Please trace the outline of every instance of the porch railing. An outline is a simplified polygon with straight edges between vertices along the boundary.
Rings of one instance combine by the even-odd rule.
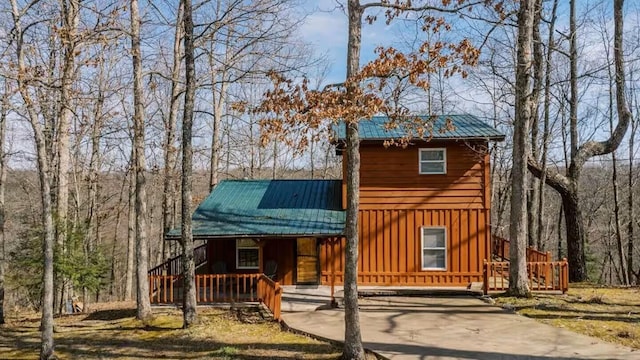
[[[200,304],[246,302],[261,302],[270,310],[275,320],[280,320],[281,312],[281,303],[282,289],[278,283],[273,281],[263,274],[213,274],[195,275],[196,301]],[[150,300],[152,304],[174,304],[183,301],[183,277],[179,275],[149,275]]]
[[[501,237],[493,236],[493,243],[492,254],[498,258],[503,261],[509,261],[510,240]],[[550,251],[542,252],[531,247],[527,247],[526,252],[527,262],[545,262],[552,261],[552,257]]]
[[[263,304],[270,310],[273,315],[274,319],[279,321],[281,318],[281,305],[282,289],[279,284],[280,283],[275,282],[262,273],[258,279],[258,296]]]
[[[568,290],[568,264],[566,258],[561,261],[527,262],[527,270],[529,286],[532,291],[549,291],[558,290],[564,293]],[[486,295],[490,291],[504,291],[508,289],[509,283],[509,274],[510,262],[487,262],[485,259],[483,275],[484,279],[483,291]]]
[[[182,272],[182,255],[178,255],[153,268],[148,271],[148,275],[180,275]],[[196,267],[197,267],[207,262],[207,243],[194,248],[194,262]]]

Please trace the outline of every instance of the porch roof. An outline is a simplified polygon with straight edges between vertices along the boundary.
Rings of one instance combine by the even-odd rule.
[[[251,237],[325,236],[335,236],[344,234],[345,214],[341,207],[341,180],[224,180],[217,185],[210,194],[198,207],[192,216],[194,238],[199,239]],[[181,237],[180,228],[168,232],[167,239],[175,239]]]

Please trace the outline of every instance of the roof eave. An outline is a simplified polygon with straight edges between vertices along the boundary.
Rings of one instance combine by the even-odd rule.
[[[471,140],[475,141],[476,140],[495,141],[500,142],[505,140],[505,135],[495,135],[493,136],[477,136],[461,137],[439,138],[432,138],[428,140],[424,138],[413,138],[412,141],[450,141]],[[391,137],[383,138],[362,138],[361,136],[360,141],[369,141],[374,142],[401,139],[399,138],[389,138]],[[335,140],[332,144],[343,143],[347,140],[340,137],[340,139]]]
[[[253,238],[258,238],[262,239],[267,238],[289,238],[312,237],[320,238],[331,237],[341,237],[345,236],[344,233],[314,233],[312,234],[226,234],[222,235],[202,234],[194,234],[194,240],[223,240],[230,239]],[[169,241],[180,240],[181,236],[179,235],[166,235],[165,241]]]

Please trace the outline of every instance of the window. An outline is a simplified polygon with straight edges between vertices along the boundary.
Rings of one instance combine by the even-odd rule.
[[[446,174],[446,148],[429,148],[427,149],[419,149],[419,174]]]
[[[446,248],[446,229],[442,227],[422,227],[422,270],[446,270],[446,257],[447,253]]]
[[[257,244],[254,240],[250,239],[237,239],[236,242],[236,269],[259,269],[259,248]]]

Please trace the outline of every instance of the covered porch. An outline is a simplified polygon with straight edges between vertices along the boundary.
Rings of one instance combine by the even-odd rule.
[[[198,206],[193,216],[193,239],[204,243],[195,249],[197,302],[201,303],[266,301],[278,296],[282,285],[317,285],[321,283],[320,244],[343,237],[345,214],[341,207],[341,182],[337,180],[225,180],[216,186],[209,196]],[[181,258],[178,256],[151,270],[149,276],[152,303],[176,303],[181,301],[183,283]],[[180,241],[180,229],[173,229],[167,236],[166,241]]]

